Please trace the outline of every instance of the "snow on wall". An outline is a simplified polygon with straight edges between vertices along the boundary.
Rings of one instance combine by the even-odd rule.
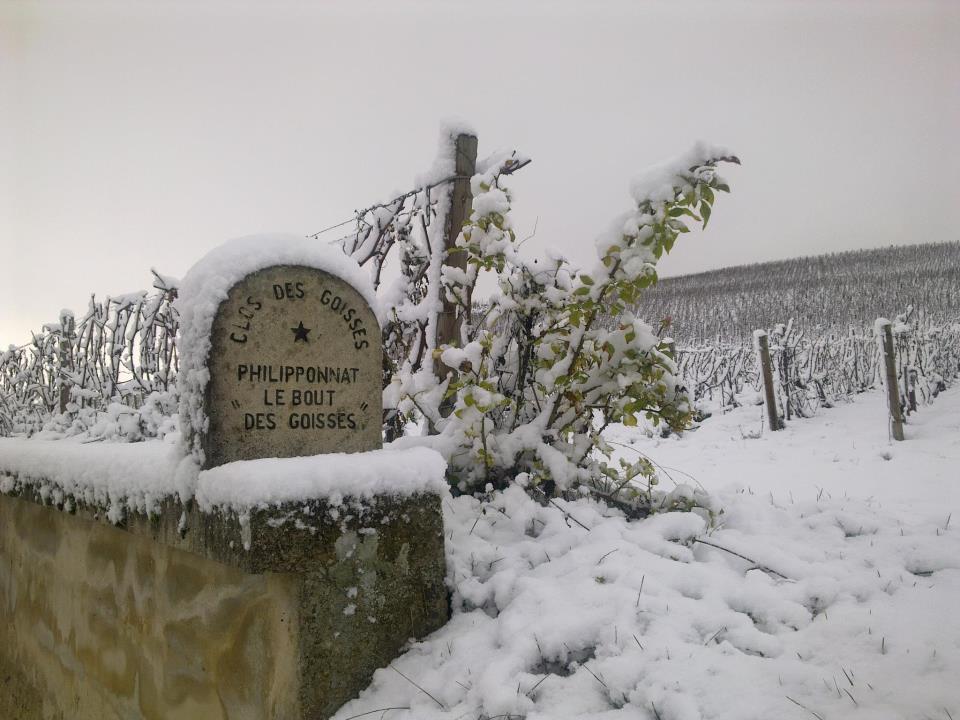
[[[382,327],[385,315],[375,293],[369,275],[352,259],[337,248],[296,235],[274,234],[248,236],[229,241],[212,250],[192,267],[182,281],[175,307],[180,316],[180,334],[179,338],[180,368],[178,379],[180,402],[181,431],[190,444],[190,449],[198,460],[203,461],[199,436],[208,426],[203,400],[209,377],[207,360],[211,347],[211,329],[217,310],[235,284],[251,273],[276,265],[301,265],[322,270],[343,280],[356,288],[370,306]]]
[[[285,502],[299,502],[322,498],[336,507],[346,499],[369,500],[377,495],[398,496],[444,492],[446,463],[437,451],[425,448],[396,449],[389,447],[364,453],[342,453],[278,459],[274,458],[235,462],[202,472],[193,457],[183,454],[183,448],[174,442],[150,441],[135,443],[86,443],[73,440],[52,440],[0,438],[0,492],[13,493],[21,486],[33,486],[45,500],[70,509],[74,500],[106,508],[109,520],[119,524],[127,512],[153,513],[164,498],[179,497],[182,503],[195,498],[205,512],[225,507],[242,513],[254,507]]]
[[[337,453],[311,457],[275,458],[233,462],[200,472],[196,496],[202,510],[217,507],[245,508],[264,503],[294,502],[322,496],[333,506],[340,505],[345,497],[370,500],[379,495],[408,495],[420,492],[443,493],[448,486],[444,478],[446,464],[440,454],[428,448],[393,449],[389,448],[358,454]]]
[[[85,443],[73,440],[50,440],[2,438],[0,442],[0,492],[12,493],[18,484],[35,485],[43,499],[59,504],[70,498],[107,508],[110,520],[116,523],[122,521],[124,508],[150,513],[164,497],[179,494],[184,499],[191,494],[188,487],[178,487],[178,467],[184,457],[177,445],[161,441],[134,443]]]

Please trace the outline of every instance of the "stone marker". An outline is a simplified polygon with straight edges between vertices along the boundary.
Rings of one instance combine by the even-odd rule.
[[[255,271],[233,286],[214,317],[208,366],[210,375],[205,401],[209,425],[202,441],[207,469],[237,460],[314,455],[335,452],[358,452],[381,448],[382,351],[380,329],[374,313],[359,292],[343,280],[316,268],[282,265]]]

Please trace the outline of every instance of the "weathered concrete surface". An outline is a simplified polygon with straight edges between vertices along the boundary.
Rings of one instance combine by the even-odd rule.
[[[307,548],[312,541],[318,550],[302,558],[302,567],[308,568],[299,587],[301,626],[307,630],[299,634],[302,667],[311,679],[301,686],[301,704],[318,718],[326,718],[368,686],[375,670],[390,664],[410,638],[421,638],[445,624],[449,611],[445,577],[442,516],[439,496],[427,495],[401,501],[380,499],[375,507],[359,517],[355,512],[341,513],[340,522],[321,524],[313,537],[306,522],[286,524],[283,538],[275,537],[283,546]],[[312,508],[313,513],[326,513],[330,509],[319,503]]]
[[[111,720],[115,718],[301,718],[324,719],[367,686],[375,670],[390,663],[410,637],[420,637],[441,626],[448,616],[440,497],[382,498],[372,504],[332,506],[318,502],[258,510],[243,518],[231,513],[205,513],[170,501],[157,516],[131,515],[123,529],[110,526],[96,508],[80,505],[73,515],[51,506],[41,507],[39,497],[25,490],[23,497],[0,496],[0,605],[13,622],[0,625],[0,667],[20,668],[30,686],[18,703],[23,717]],[[0,717],[21,717],[8,710],[0,700]]]
[[[47,699],[39,691],[32,680],[11,660],[0,653],[0,718],[15,720],[63,720],[63,714]]]
[[[32,678],[34,689],[65,717],[73,720],[125,718],[200,720],[299,717],[297,578],[283,574],[254,575],[152,542],[145,538],[20,499],[1,497],[0,502],[0,601],[10,622],[0,624],[0,645],[7,660]],[[28,697],[20,711],[35,712]]]
[[[382,348],[377,318],[358,291],[337,277],[311,267],[275,266],[253,273],[235,285],[219,308],[213,324],[208,365],[210,377],[205,400],[209,426],[203,441],[206,468],[237,460],[310,455],[335,452],[357,452],[381,448],[382,394]]]

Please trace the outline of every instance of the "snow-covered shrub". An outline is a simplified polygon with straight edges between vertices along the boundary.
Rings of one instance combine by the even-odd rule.
[[[615,493],[631,485],[634,478],[654,479],[654,468],[647,460],[618,467],[604,459],[608,449],[600,433],[610,423],[636,424],[639,416],[680,429],[689,423],[692,407],[666,346],[648,324],[630,312],[642,291],[657,281],[656,263],[688,229],[685,218],[707,225],[716,192],[729,190],[715,169],[719,162],[739,162],[725,151],[699,145],[680,159],[653,170],[633,184],[634,207],[597,240],[598,263],[590,272],[578,271],[559,256],[534,260],[520,256],[510,219],[511,196],[501,180],[518,161],[514,154],[488,161],[472,181],[473,212],[456,241],[468,259],[465,271],[442,264],[442,239],[434,232],[395,232],[404,271],[387,336],[388,354],[396,363],[386,395],[396,406],[399,425],[420,415],[438,437],[428,441],[446,454],[452,480],[464,491],[491,485],[501,488],[520,474],[532,485],[548,492],[589,484]],[[442,298],[457,305],[463,319],[460,342],[435,348],[431,337]],[[482,272],[495,275],[497,289],[479,309],[472,301],[473,291]],[[435,360],[455,371],[442,378],[435,373]],[[612,315],[617,323],[602,322]]]

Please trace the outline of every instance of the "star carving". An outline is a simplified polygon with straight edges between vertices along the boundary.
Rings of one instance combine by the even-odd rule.
[[[301,320],[297,327],[290,328],[294,335],[294,342],[302,341],[306,343],[309,342],[308,335],[311,330],[310,328],[306,328]]]

